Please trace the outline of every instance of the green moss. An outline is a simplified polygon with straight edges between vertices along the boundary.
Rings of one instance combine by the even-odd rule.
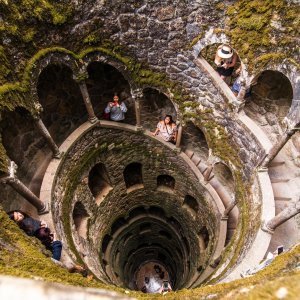
[[[0,207],[0,239],[1,243],[0,252],[0,274],[34,279],[37,277],[49,282],[54,282],[78,286],[86,287],[103,288],[118,291],[124,294],[124,290],[111,285],[106,285],[94,280],[89,280],[78,274],[71,274],[65,269],[58,266],[51,261],[49,257],[51,254],[47,251],[45,249],[37,239],[26,236],[13,221],[9,220],[7,215]]]
[[[255,71],[256,73],[264,68],[266,59],[270,58],[272,63],[276,63],[284,58],[291,58],[296,54],[294,51],[297,41],[291,37],[297,32],[300,24],[299,22],[298,5],[284,0],[257,0],[251,1],[244,0],[237,1],[232,5],[228,7],[225,13],[228,17],[227,22],[228,29],[226,32],[230,39],[230,44],[238,51],[239,55],[248,65],[250,71]],[[281,25],[276,27],[271,23],[274,21],[279,21]],[[281,54],[277,56],[278,48]]]
[[[0,176],[1,178],[1,174],[7,174],[8,170],[7,172],[8,162],[9,160],[5,150],[2,143],[2,139],[0,135]]]
[[[92,33],[88,35],[84,38],[83,43],[86,44],[91,45],[95,45],[99,43],[100,42],[100,38],[99,34],[95,33]]]

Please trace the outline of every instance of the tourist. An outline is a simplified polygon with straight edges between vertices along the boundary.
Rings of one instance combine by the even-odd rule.
[[[20,211],[16,210],[8,213],[10,219],[16,222],[21,229],[25,231],[26,234],[30,236],[34,236],[38,229],[47,227],[47,226],[46,222],[34,219],[30,217],[26,214]]]
[[[125,118],[125,113],[127,112],[127,108],[124,102],[119,103],[119,97],[116,95],[114,95],[113,100],[113,102],[109,102],[107,105],[107,106],[104,111],[107,117],[106,118],[111,120],[119,122],[124,120]],[[109,115],[109,119],[108,117]]]
[[[164,140],[168,142],[170,142],[174,144],[176,143],[177,135],[177,127],[174,121],[173,120],[171,115],[166,115],[164,119],[162,121],[158,122],[156,130],[152,134],[153,136],[157,136],[156,135],[160,137]]]
[[[53,233],[52,234],[49,228],[42,228],[44,227],[40,228],[35,232],[35,237],[37,237],[42,243],[46,248],[46,249],[51,251],[52,253],[52,258],[59,261],[61,257],[62,248],[62,244],[61,241],[56,240]]]
[[[231,76],[234,70],[234,67],[237,61],[237,55],[233,50],[232,48],[227,45],[222,45],[218,47],[215,57],[215,62],[217,66],[216,70],[224,81],[227,77]]]

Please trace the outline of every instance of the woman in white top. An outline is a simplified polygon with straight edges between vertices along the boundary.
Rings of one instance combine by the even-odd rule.
[[[164,119],[162,121],[158,122],[156,130],[151,134],[154,136],[158,135],[160,137],[166,141],[168,142],[175,143],[176,143],[177,135],[177,127],[174,121],[173,120],[171,115],[166,115]]]

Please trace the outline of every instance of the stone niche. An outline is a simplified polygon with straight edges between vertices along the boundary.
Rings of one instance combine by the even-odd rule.
[[[63,142],[68,135],[88,119],[87,111],[77,82],[72,78],[73,74],[70,68],[61,64],[51,64],[42,71],[39,77],[37,87],[39,101],[43,108],[42,119],[54,140],[59,146]]]
[[[134,101],[131,96],[130,88],[129,84],[122,74],[117,69],[110,65],[99,62],[92,62],[87,66],[88,76],[86,80],[88,90],[95,113],[98,118],[102,119],[104,110],[108,103],[113,100],[113,97],[116,93],[119,97],[120,101],[124,102],[128,110],[125,115],[126,123],[130,124],[135,125],[136,122],[135,117],[135,112]]]
[[[287,115],[292,103],[293,95],[293,91],[291,83],[287,77],[282,73],[278,71],[266,70],[257,76],[253,81],[251,89],[251,96],[247,100],[244,108],[247,115],[260,125],[261,127],[273,141],[276,141],[279,135],[282,134],[282,131],[286,125],[282,122]]]

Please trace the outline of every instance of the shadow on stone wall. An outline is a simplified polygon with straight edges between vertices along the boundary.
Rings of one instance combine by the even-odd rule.
[[[85,121],[88,119],[86,110],[79,86],[72,77],[72,70],[63,65],[49,65],[40,74],[37,87],[39,100],[43,108],[42,119],[56,143],[60,145],[71,132]]]
[[[130,85],[119,71],[113,67],[109,65],[98,62],[93,62],[89,64],[88,69],[89,78],[86,80],[89,93],[94,110],[98,118],[102,119],[104,110],[108,102],[112,101],[115,93],[119,96],[120,100],[126,104],[128,110],[125,116],[125,122],[134,125],[136,124],[135,117],[135,112],[134,101],[131,96]]]

